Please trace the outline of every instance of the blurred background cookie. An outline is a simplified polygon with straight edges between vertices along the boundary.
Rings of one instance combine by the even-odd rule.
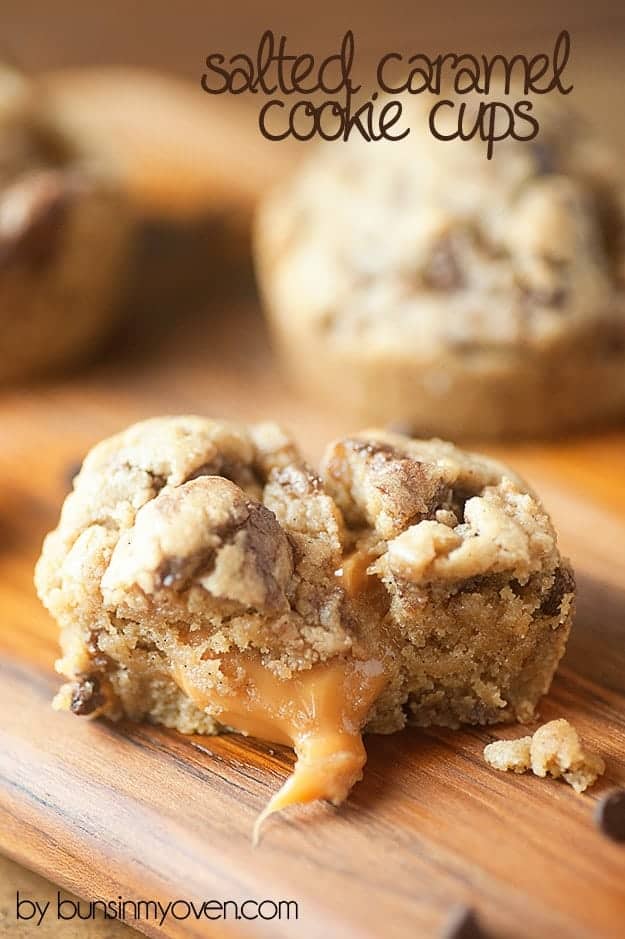
[[[411,134],[402,142],[367,144],[359,140],[318,150],[292,180],[278,189],[260,211],[256,235],[257,266],[272,331],[289,376],[299,388],[318,399],[336,402],[360,420],[405,422],[413,431],[456,438],[542,435],[620,416],[625,409],[624,205],[622,183],[614,163],[589,131],[554,100],[539,106],[540,133],[534,142],[501,141],[488,161],[483,140],[438,142],[428,131],[427,106],[405,103]]]
[[[39,88],[10,67],[0,66],[0,382],[22,378],[50,370],[88,356],[116,319],[116,300],[121,284],[129,226],[129,215],[122,192],[102,161],[87,160],[75,141],[58,128],[40,100]]]
[[[230,276],[235,285],[250,266],[250,234],[252,214],[260,195],[292,166],[290,147],[272,145],[255,130],[256,116],[252,108],[234,106],[230,97],[208,96],[197,81],[193,82],[136,66],[61,69],[45,75],[46,90],[57,121],[92,153],[115,166],[137,220],[127,307],[136,311],[138,307],[180,313],[180,305],[214,293],[216,284]]]

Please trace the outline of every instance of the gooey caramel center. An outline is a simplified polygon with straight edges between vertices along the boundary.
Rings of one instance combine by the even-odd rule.
[[[372,705],[383,689],[386,679],[382,662],[376,659],[336,659],[293,674],[289,679],[279,679],[257,659],[242,653],[230,653],[219,658],[221,671],[229,679],[227,691],[201,689],[185,669],[177,670],[176,681],[197,706],[206,710],[222,724],[243,734],[294,747],[297,759],[292,775],[270,801],[256,821],[253,838],[256,843],[263,822],[269,815],[293,804],[325,799],[337,804],[344,800],[355,783],[361,779],[366,757],[361,731]]]

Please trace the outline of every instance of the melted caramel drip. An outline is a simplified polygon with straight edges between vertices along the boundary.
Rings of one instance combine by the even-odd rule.
[[[335,573],[349,601],[353,603],[356,609],[360,608],[364,611],[374,612],[379,622],[383,622],[389,611],[390,599],[388,592],[378,575],[374,572],[369,572],[369,568],[376,561],[379,552],[372,546],[365,543],[344,556],[342,565]]]
[[[293,804],[326,799],[337,805],[344,800],[355,783],[361,779],[366,756],[360,732],[373,703],[379,695],[386,681],[382,662],[378,660],[336,659],[296,673],[288,680],[281,680],[250,655],[231,653],[220,658],[221,670],[232,689],[224,691],[199,689],[188,673],[180,669],[176,677],[180,686],[199,708],[206,709],[221,723],[241,733],[294,747],[297,759],[292,775],[270,801],[257,820],[253,830],[256,844],[262,824],[269,815]]]
[[[349,598],[356,599],[366,593],[370,592],[380,583],[376,576],[368,573],[368,567],[375,561],[376,555],[371,549],[356,549],[344,558],[342,565],[335,573],[341,580],[342,586]]]

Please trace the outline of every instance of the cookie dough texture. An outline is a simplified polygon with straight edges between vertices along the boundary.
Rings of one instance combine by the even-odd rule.
[[[69,363],[89,354],[114,320],[115,299],[121,282],[130,218],[115,178],[100,164],[81,155],[79,142],[61,133],[47,112],[43,90],[13,70],[0,64],[0,323],[0,381],[19,379]]]
[[[563,653],[573,613],[575,583],[569,563],[559,556],[554,529],[538,499],[514,473],[501,464],[437,440],[421,441],[381,431],[365,431],[329,445],[318,474],[307,466],[290,437],[275,424],[242,425],[186,416],[151,419],[98,444],[87,456],[62,509],[59,526],[46,538],[36,572],[37,592],[60,626],[63,655],[57,668],[69,680],[57,697],[57,706],[77,713],[146,718],[186,732],[218,732],[220,708],[198,708],[183,690],[190,682],[206,696],[245,685],[245,661],[260,663],[284,683],[320,663],[382,662],[385,685],[366,717],[366,730],[392,733],[407,724],[452,726],[531,719]]]
[[[574,117],[545,98],[534,105],[542,129],[532,142],[500,141],[490,162],[478,134],[472,141],[438,141],[429,133],[426,104],[405,101],[403,124],[412,129],[405,141],[369,144],[357,139],[319,149],[292,178],[275,189],[260,210],[256,230],[257,271],[275,341],[292,382],[304,392],[341,407],[365,422],[406,421],[414,434],[455,438],[541,435],[619,417],[625,409],[625,199],[620,165]]]
[[[484,757],[487,763],[494,768],[501,771],[509,771],[519,774],[525,773],[531,767],[531,736],[525,736],[514,740],[506,740],[496,741],[484,747]]]
[[[542,725],[533,735],[510,741],[505,740],[493,742],[485,747],[484,756],[487,763],[497,770],[522,773],[531,768],[532,772],[539,777],[562,778],[579,793],[585,792],[605,770],[605,764],[602,758],[585,750],[574,727],[566,719],[557,719]]]

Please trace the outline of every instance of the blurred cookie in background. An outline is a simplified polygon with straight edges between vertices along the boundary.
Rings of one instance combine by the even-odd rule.
[[[134,246],[128,307],[179,312],[183,303],[211,295],[217,283],[228,281],[230,290],[248,276],[251,284],[251,229],[253,212],[261,195],[292,166],[292,150],[267,142],[258,131],[256,112],[227,97],[208,95],[197,83],[134,67],[73,68],[49,73],[44,80],[57,121],[91,150],[116,166],[139,223]]]
[[[61,131],[48,111],[38,83],[30,81],[11,66],[0,65],[0,382],[24,379],[88,357],[115,322],[131,222],[125,198],[105,161],[88,158],[73,137]]]
[[[272,330],[289,376],[300,389],[367,422],[400,421],[416,433],[462,438],[546,435],[622,416],[625,410],[625,215],[622,182],[616,161],[559,102],[542,100],[537,108],[541,130],[534,141],[499,141],[490,161],[479,135],[469,141],[437,141],[428,131],[428,106],[421,102],[404,104],[410,135],[402,142],[366,143],[358,139],[322,147],[261,208],[255,230],[257,270]]]

